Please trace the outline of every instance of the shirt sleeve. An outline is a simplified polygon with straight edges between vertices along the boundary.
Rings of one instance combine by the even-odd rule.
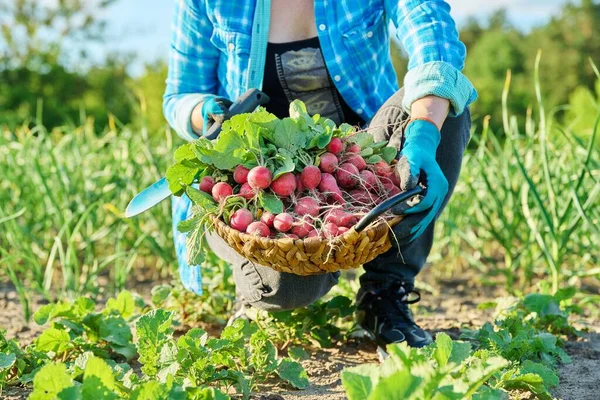
[[[213,30],[212,24],[209,20],[206,13],[206,3],[202,0],[175,0],[174,15],[169,56],[168,73],[163,101],[163,112],[168,122],[183,139],[190,141],[199,137],[194,132],[191,125],[191,115],[194,108],[199,104],[216,93],[218,80],[217,75],[219,52],[210,41]]]
[[[472,84],[462,73],[466,56],[466,47],[459,39],[458,31],[455,23],[450,14],[450,7],[444,0],[385,0],[386,13],[397,28],[396,33],[397,38],[401,41],[409,57],[408,72],[404,78],[405,96],[403,102],[404,109],[409,110],[414,101],[428,95],[433,95],[450,100],[452,116],[461,115],[468,105],[477,99],[477,93]]]

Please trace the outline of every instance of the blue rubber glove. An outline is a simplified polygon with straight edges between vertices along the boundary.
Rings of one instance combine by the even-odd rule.
[[[203,119],[203,136],[207,134],[205,133],[211,128],[214,123],[221,123],[228,118],[229,114],[229,108],[233,102],[225,98],[221,97],[212,97],[203,102],[201,108],[201,112]]]
[[[436,151],[441,139],[441,135],[436,125],[428,121],[422,120],[413,120],[407,126],[404,133],[405,139],[396,168],[400,181],[402,191],[410,190],[420,183],[424,184],[427,188],[424,196],[418,196],[416,201],[401,204],[391,209],[393,213],[407,215],[407,218],[398,224],[395,230],[405,243],[409,242],[420,236],[433,221],[441,207],[448,190],[448,183],[436,160]]]

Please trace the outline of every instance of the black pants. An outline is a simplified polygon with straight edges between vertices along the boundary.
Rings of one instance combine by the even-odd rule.
[[[232,264],[234,278],[238,295],[246,302],[260,309],[271,311],[290,309],[306,306],[323,296],[338,282],[340,272],[311,276],[300,276],[287,273],[277,272],[268,267],[255,264],[241,256],[232,249],[215,233],[207,234],[207,240],[213,251],[221,258]],[[372,290],[386,287],[390,282],[399,279],[412,283],[425,264],[433,243],[434,223],[432,223],[421,236],[409,244],[400,248],[393,248],[364,265],[365,273],[359,278],[363,289]],[[449,184],[449,191],[439,212],[444,209],[452,194],[459,176],[464,152],[469,141],[471,121],[468,108],[461,116],[454,118],[447,118],[441,130],[441,141],[437,151],[436,159]],[[410,116],[401,109],[403,91],[399,91],[384,104],[371,124],[376,124],[401,126]],[[401,128],[391,140],[401,143],[403,133]]]

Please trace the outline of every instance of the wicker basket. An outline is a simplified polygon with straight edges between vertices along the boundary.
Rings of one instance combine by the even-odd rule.
[[[292,273],[303,276],[319,274],[358,267],[388,250],[392,247],[390,236],[390,228],[402,220],[401,216],[387,221],[380,219],[372,223],[365,229],[359,232],[353,228],[342,235],[332,239],[317,237],[302,239],[294,239],[290,238],[274,239],[259,237],[240,232],[226,225],[223,221],[216,217],[212,217],[213,226],[218,235],[222,238],[242,256],[260,265],[267,266],[277,271]]]

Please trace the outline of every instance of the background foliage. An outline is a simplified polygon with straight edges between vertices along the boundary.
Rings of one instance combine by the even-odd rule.
[[[105,23],[94,16],[115,0],[85,2],[80,0],[62,1],[50,9],[35,0],[10,0],[0,7],[0,14],[3,18],[0,52],[0,123],[12,128],[35,116],[49,129],[70,121],[79,124],[83,115],[92,117],[98,131],[107,125],[107,115],[111,114],[124,124],[138,121],[140,105],[147,125],[154,132],[165,125],[161,109],[161,99],[166,73],[165,61],[160,60],[147,66],[140,76],[130,76],[126,67],[131,61],[131,56],[111,55],[102,63],[92,64],[86,50],[87,44],[106,39]],[[536,27],[524,34],[510,23],[504,11],[496,12],[484,24],[472,18],[460,27],[461,38],[467,46],[468,54],[465,72],[478,90],[480,97],[473,107],[475,122],[481,126],[484,116],[491,115],[490,125],[494,128],[500,128],[502,113],[497,101],[502,92],[507,69],[512,73],[510,112],[522,116],[536,102],[532,82],[535,57],[539,48],[543,53],[539,79],[548,83],[541,88],[548,109],[569,103],[569,111],[560,113],[561,120],[567,112],[581,135],[589,135],[600,100],[595,73],[588,59],[600,65],[600,3],[593,0],[581,0],[564,6],[561,12],[544,25]],[[397,44],[392,42],[392,54],[400,82],[406,70],[407,61]],[[517,122],[524,124],[524,117]]]

